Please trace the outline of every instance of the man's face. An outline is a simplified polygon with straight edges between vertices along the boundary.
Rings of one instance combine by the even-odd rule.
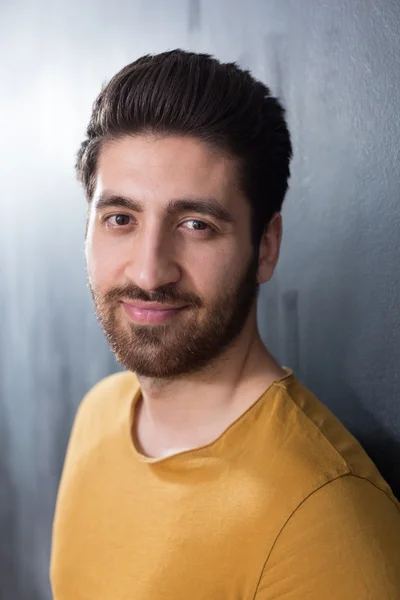
[[[169,136],[164,138],[143,135],[106,143],[100,152],[94,195],[89,209],[86,251],[88,279],[99,321],[118,360],[128,369],[146,377],[166,378],[191,373],[212,364],[238,337],[243,330],[255,305],[257,294],[257,263],[251,243],[250,208],[238,187],[235,162],[214,149],[193,138]]]

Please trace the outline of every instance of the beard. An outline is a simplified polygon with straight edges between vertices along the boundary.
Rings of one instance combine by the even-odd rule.
[[[132,283],[110,289],[104,294],[100,294],[94,283],[89,280],[89,285],[98,319],[116,359],[127,369],[143,377],[166,379],[189,374],[211,367],[226,350],[231,347],[242,331],[258,296],[259,286],[257,282],[258,257],[254,256],[237,282],[225,290],[209,304],[195,294],[180,292],[174,284],[168,284],[150,292],[146,292]],[[129,321],[121,302],[127,299],[187,306],[164,324],[150,325],[139,325]]]

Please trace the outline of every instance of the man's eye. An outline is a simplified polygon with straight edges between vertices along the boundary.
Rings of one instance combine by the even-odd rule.
[[[130,224],[130,216],[128,215],[121,214],[117,214],[111,216],[106,219],[108,224],[109,223],[115,227],[120,227],[125,226]]]
[[[185,226],[189,226],[189,229],[191,229],[195,231],[206,231],[207,229],[211,230],[212,228],[206,223],[200,220],[192,220],[194,219],[185,222]]]

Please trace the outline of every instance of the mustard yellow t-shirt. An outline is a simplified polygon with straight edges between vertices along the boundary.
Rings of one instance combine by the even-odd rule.
[[[291,373],[275,383],[240,417],[210,445],[159,459],[144,458],[134,447],[130,436],[134,406],[141,393],[136,376],[129,372],[105,378],[87,394],[79,409],[71,436],[58,496],[53,532],[51,578],[54,600],[366,600],[398,600],[400,596],[400,508],[389,487],[355,439],[333,415]]]

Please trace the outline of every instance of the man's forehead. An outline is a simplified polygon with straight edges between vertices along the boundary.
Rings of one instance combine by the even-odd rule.
[[[197,140],[190,138],[169,136],[161,138],[146,136],[126,137],[119,140],[105,143],[99,155],[96,182],[95,197],[107,190],[124,195],[132,195],[137,196],[164,192],[167,196],[188,197],[193,194],[205,197],[217,197],[230,203],[238,192],[236,162],[217,150]]]

